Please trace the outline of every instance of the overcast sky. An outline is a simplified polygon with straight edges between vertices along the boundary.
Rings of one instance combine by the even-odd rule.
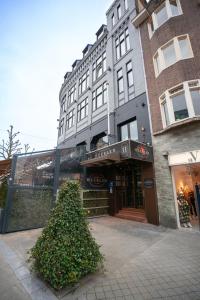
[[[95,33],[102,24],[106,22],[105,12],[113,1],[111,0],[78,0],[74,1],[68,0],[0,0],[0,143],[2,138],[6,138],[6,129],[12,124],[14,127],[15,131],[20,131],[20,138],[22,145],[26,143],[37,150],[49,149],[56,146],[58,121],[56,121],[59,116],[59,92],[65,73],[71,70],[71,66],[74,60],[82,57],[82,51],[87,43],[93,43],[95,40]]]

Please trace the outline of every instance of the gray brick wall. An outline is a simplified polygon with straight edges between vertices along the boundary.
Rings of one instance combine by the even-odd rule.
[[[177,228],[177,218],[175,206],[175,202],[172,179],[171,170],[168,163],[168,156],[163,156],[167,151],[169,155],[174,154],[200,149],[200,121],[196,121],[183,126],[179,126],[170,131],[164,133],[153,137],[154,152],[155,168],[156,181],[157,189],[158,205],[159,211],[160,224],[168,227]]]

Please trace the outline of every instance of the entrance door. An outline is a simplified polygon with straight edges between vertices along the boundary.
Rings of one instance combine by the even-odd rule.
[[[144,209],[144,202],[142,188],[141,169],[141,165],[131,164],[123,166],[124,167],[119,170],[117,177],[116,175],[116,187],[117,197],[119,205],[119,209],[125,208],[129,208]]]

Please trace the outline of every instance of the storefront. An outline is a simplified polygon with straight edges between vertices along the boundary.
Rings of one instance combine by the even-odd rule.
[[[142,222],[146,221],[153,224],[158,224],[158,217],[153,168],[153,157],[152,148],[142,143],[129,140],[117,143],[116,143],[94,151],[87,154],[87,159],[80,164],[85,167],[85,181],[84,185],[85,189],[100,190],[107,190],[109,194],[109,201],[108,210],[109,214],[128,219],[142,221]]]
[[[182,227],[186,227],[195,229],[199,229],[200,193],[200,150],[193,151],[187,152],[171,155],[169,157],[169,166],[170,164],[173,180],[175,201],[177,212],[178,225]]]

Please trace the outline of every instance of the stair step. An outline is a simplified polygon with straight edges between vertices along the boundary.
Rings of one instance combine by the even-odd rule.
[[[119,213],[127,214],[136,215],[144,215],[145,217],[145,213],[143,212],[139,212],[135,211],[137,212],[128,211],[120,210]]]
[[[139,222],[143,223],[147,223],[147,222],[146,218],[142,217],[140,217],[132,215],[116,214],[115,217],[128,220]]]

